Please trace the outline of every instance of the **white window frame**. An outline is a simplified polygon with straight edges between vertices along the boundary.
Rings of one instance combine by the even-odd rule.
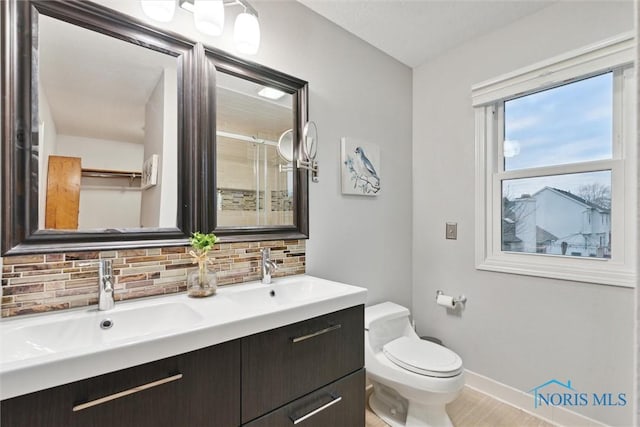
[[[475,112],[476,178],[476,237],[475,241],[476,269],[626,287],[636,287],[636,251],[637,231],[635,214],[637,205],[636,124],[635,40],[632,33],[626,33],[494,79],[472,86],[472,101]],[[606,72],[614,70],[614,121],[613,154],[611,159],[509,171],[503,171],[502,128],[504,101],[510,99]],[[593,171],[611,169],[612,185],[612,206],[611,211],[612,255],[610,259],[543,254],[508,252],[502,251],[502,191],[501,184],[503,180],[535,176],[544,176]]]

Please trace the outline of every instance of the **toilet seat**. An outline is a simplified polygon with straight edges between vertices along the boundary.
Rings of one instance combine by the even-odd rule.
[[[386,357],[395,364],[405,369],[418,374],[433,377],[445,378],[459,375],[462,370],[462,360],[456,353],[440,345],[427,341],[403,336],[387,343],[383,347],[383,352]]]

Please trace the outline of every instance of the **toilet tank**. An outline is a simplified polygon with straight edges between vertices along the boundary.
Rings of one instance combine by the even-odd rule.
[[[385,302],[380,304],[375,305],[365,308],[365,331],[368,331],[368,335],[369,343],[374,351],[380,351],[382,347],[386,343],[402,336],[406,333],[407,328],[411,329],[409,321],[410,312],[407,308],[391,302]]]

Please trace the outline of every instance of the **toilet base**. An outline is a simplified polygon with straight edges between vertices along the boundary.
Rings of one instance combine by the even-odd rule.
[[[392,427],[404,427],[406,421],[408,401],[400,396],[393,390],[380,384],[376,384],[369,398],[369,405],[374,413],[380,418]]]
[[[374,413],[380,418],[392,427],[454,427],[445,409],[445,405],[425,405],[415,402],[410,403],[388,387],[378,385],[374,390],[369,399],[369,404]]]
[[[409,409],[405,426],[408,427],[454,427],[446,411],[444,406],[424,405],[414,402],[409,405]]]

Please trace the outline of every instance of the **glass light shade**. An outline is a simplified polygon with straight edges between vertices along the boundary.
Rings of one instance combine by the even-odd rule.
[[[224,26],[224,4],[223,0],[195,0],[194,5],[194,20],[196,28],[203,33],[208,35],[215,36],[222,34]]]
[[[144,13],[150,18],[157,21],[162,22],[168,22],[172,20],[175,13],[176,5],[175,0],[141,0],[141,6]]]
[[[252,55],[257,53],[260,43],[260,29],[257,17],[249,13],[243,12],[238,15],[235,22],[234,31],[234,39],[237,50],[242,53]]]

